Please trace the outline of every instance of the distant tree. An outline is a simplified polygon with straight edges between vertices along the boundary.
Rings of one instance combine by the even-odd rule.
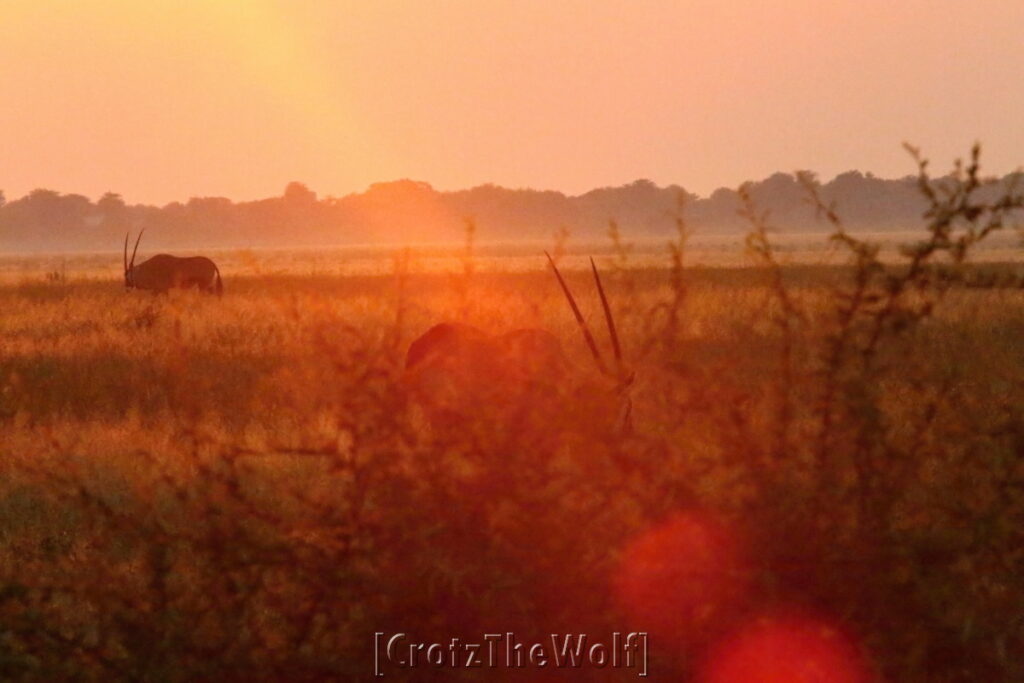
[[[62,245],[81,240],[88,219],[93,212],[95,207],[87,197],[75,194],[62,195],[56,191],[45,189],[36,189],[24,197],[6,203],[4,207],[4,225],[9,237],[18,240],[58,244]]]
[[[53,204],[59,201],[60,193],[56,191],[43,188],[38,188],[33,190],[27,195],[19,200],[26,205],[43,206]]]
[[[121,195],[113,192],[107,192],[96,203],[97,208],[103,213],[113,212],[125,208],[126,205]]]
[[[124,228],[127,224],[127,207],[121,195],[113,192],[107,192],[97,201],[96,206],[100,214],[103,225],[110,228]]]
[[[317,199],[316,193],[309,189],[304,183],[293,181],[286,186],[283,197],[287,203],[295,205],[307,205],[315,203]]]
[[[92,204],[88,198],[81,195],[73,194],[62,195],[56,191],[45,189],[35,189],[27,196],[18,201],[27,209],[27,217],[32,221],[42,226],[50,228],[71,228],[78,227],[92,208]]]

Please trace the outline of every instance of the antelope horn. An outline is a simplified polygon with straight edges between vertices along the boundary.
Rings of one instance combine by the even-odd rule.
[[[127,249],[130,232],[126,232],[123,253],[123,259],[124,273],[126,277],[128,273],[128,262]]]
[[[600,354],[593,337],[580,311],[572,294],[549,253],[546,250],[545,253],[556,277],[567,299],[576,320],[583,334],[585,340],[601,372],[605,374],[609,374],[607,368]]]
[[[142,236],[144,232],[144,227],[140,232],[138,236],[135,244],[133,250],[133,252],[130,263],[130,267],[134,268],[134,262],[137,251],[138,246]]]
[[[613,317],[594,259],[591,256],[590,260],[592,269],[602,306],[608,329],[612,345],[617,368],[620,375],[622,372],[622,352]]]

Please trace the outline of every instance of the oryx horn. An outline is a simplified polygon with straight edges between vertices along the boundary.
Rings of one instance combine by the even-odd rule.
[[[133,267],[139,243],[143,234],[145,229],[143,228],[140,232],[137,238],[135,245],[134,244],[133,252],[129,266],[129,267]]]
[[[586,342],[597,364],[600,371],[604,374],[608,375],[608,370],[601,356],[594,339],[582,315],[570,290],[561,275],[554,261],[549,253],[545,251],[547,257],[555,275],[568,301],[577,322],[584,336]]]
[[[591,257],[590,262],[604,313],[612,345],[616,364],[617,371],[622,374],[622,355],[621,348],[610,306],[605,294],[600,277],[593,258]]]

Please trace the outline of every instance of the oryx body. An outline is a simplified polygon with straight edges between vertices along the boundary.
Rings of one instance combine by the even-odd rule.
[[[473,415],[506,418],[520,409],[531,410],[556,398],[571,367],[557,339],[542,329],[521,329],[498,335],[493,335],[473,326],[454,323],[441,323],[431,328],[410,345],[405,362],[405,384],[433,422],[457,423]]]
[[[212,260],[204,256],[181,257],[165,254],[159,254],[135,265],[135,256],[143,233],[139,233],[130,262],[127,255],[128,234],[126,238],[124,248],[124,275],[126,288],[164,293],[172,289],[185,289],[196,288],[204,292],[222,295],[223,287],[219,270]]]
[[[615,326],[595,266],[593,270],[605,312],[616,361],[614,371],[607,368],[569,290],[552,260],[551,265],[566,296],[597,365],[596,371],[584,371],[570,361],[558,339],[547,330],[535,328],[518,329],[502,334],[491,334],[473,326],[448,322],[435,325],[410,344],[405,361],[404,382],[416,404],[421,407],[432,424],[459,427],[475,421],[497,427],[523,429],[565,423],[602,429],[610,428],[620,432],[630,428],[631,401],[628,394],[633,375],[624,370]]]

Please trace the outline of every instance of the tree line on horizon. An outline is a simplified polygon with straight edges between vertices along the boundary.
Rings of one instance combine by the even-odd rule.
[[[619,187],[604,187],[574,196],[555,191],[506,188],[490,184],[460,191],[438,191],[425,182],[403,180],[373,184],[365,192],[320,198],[302,182],[289,183],[281,196],[239,203],[223,197],[198,197],[161,206],[126,203],[120,195],[109,191],[95,202],[82,195],[39,189],[9,201],[0,190],[0,251],[105,251],[119,249],[126,231],[147,230],[146,244],[165,248],[311,246],[338,244],[391,244],[458,241],[463,238],[467,219],[477,226],[477,237],[482,241],[546,240],[563,228],[579,240],[603,238],[612,219],[630,237],[659,237],[673,234],[681,211],[689,228],[700,233],[739,233],[749,226],[739,212],[743,203],[738,190],[722,188],[703,198],[674,185],[662,187],[645,178]],[[850,229],[893,230],[916,226],[926,206],[914,175],[890,180],[851,170],[821,185],[820,197],[835,204]],[[758,209],[769,212],[769,223],[789,231],[827,231],[828,226],[818,221],[795,174],[778,173],[745,186]],[[990,181],[994,188],[1022,179],[1020,172]]]

